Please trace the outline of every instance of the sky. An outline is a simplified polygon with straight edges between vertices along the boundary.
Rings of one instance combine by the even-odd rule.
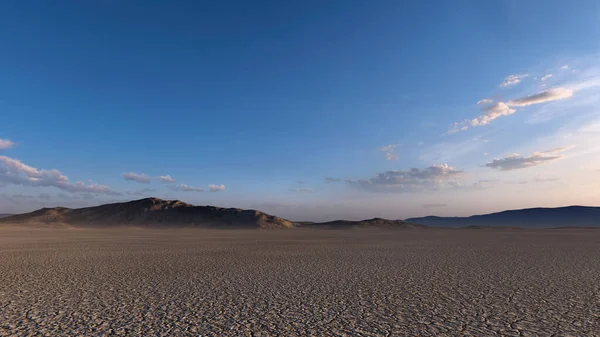
[[[600,204],[600,2],[593,0],[569,1],[538,0],[468,1],[233,1],[10,1],[0,3],[0,213],[28,212],[43,207],[83,207],[150,197],[182,200],[193,204],[257,209],[293,220],[359,219],[377,217],[397,219],[434,214],[459,216],[522,208]]]

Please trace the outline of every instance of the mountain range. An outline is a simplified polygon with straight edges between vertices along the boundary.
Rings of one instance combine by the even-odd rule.
[[[433,227],[457,227],[480,228],[501,227],[536,228],[577,227],[600,227],[600,207],[573,206],[554,208],[535,208],[516,210],[466,217],[443,217],[431,216],[398,220],[392,220],[377,218],[357,221],[341,220],[326,222],[294,222],[256,210],[248,210],[207,206],[196,206],[177,200],[164,200],[156,198],[147,198],[127,202],[107,204],[98,206],[74,209],[61,207],[45,208],[29,213],[13,215],[0,213],[0,224],[18,224],[56,226],[93,227],[116,227],[120,226],[164,228],[169,227],[187,227],[233,229],[276,229],[293,228],[326,229],[375,228],[390,229],[415,229]]]
[[[407,222],[429,226],[442,227],[470,227],[468,226],[494,227],[546,228],[575,227],[596,227],[600,228],[600,207],[578,206],[566,206],[568,207],[548,208],[534,208],[515,210],[509,210],[495,213],[465,217],[442,217],[432,216],[404,219]]]
[[[307,228],[339,229],[378,227],[411,229],[425,226],[407,224],[399,220],[374,219],[359,221],[336,221],[322,224],[309,222],[294,222],[255,210],[246,210],[234,208],[225,208],[210,206],[196,206],[176,200],[163,200],[156,198],[147,198],[128,202],[108,204],[92,207],[73,209],[61,207],[51,208],[44,208],[30,213],[8,216],[0,219],[0,224],[18,224],[56,226],[95,227],[116,227],[121,226],[161,228],[170,227],[187,227],[233,229],[277,229],[302,227]]]

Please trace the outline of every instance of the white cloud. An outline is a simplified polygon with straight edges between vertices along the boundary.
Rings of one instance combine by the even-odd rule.
[[[205,192],[205,190],[206,189],[193,187],[185,184],[180,184],[176,186],[172,186],[169,188],[176,191],[193,192]]]
[[[162,182],[165,183],[174,183],[175,181],[170,175],[167,175],[163,176],[159,176],[157,179]]]
[[[486,113],[478,117],[469,121],[470,126],[478,126],[485,125],[491,122],[491,121],[500,117],[512,114],[516,112],[516,110],[511,108],[506,103],[502,102],[497,102],[497,103],[482,110]]]
[[[128,173],[123,173],[122,175],[125,180],[138,182],[139,183],[150,183],[151,179],[152,178],[144,174],[139,174],[131,172]]]
[[[525,97],[514,100],[508,101],[507,104],[512,107],[523,107],[535,104],[538,104],[558,100],[569,98],[573,96],[573,90],[566,88],[559,88],[550,89],[537,94]]]
[[[559,68],[562,70],[568,70],[569,69],[569,65],[564,65]]]
[[[13,147],[14,145],[15,144],[11,141],[7,139],[0,139],[0,150],[8,149]]]
[[[544,75],[541,79],[541,81],[544,81],[551,78],[552,77],[554,76],[551,74],[548,74]]]
[[[494,100],[489,98],[485,98],[480,100],[476,103],[479,105],[485,105],[493,103]]]
[[[389,171],[378,174],[374,177],[369,179],[355,180],[347,180],[346,183],[353,187],[368,191],[391,192],[403,192],[429,190],[434,190],[440,187],[441,183],[448,178],[456,176],[462,172],[446,164],[438,164],[422,169],[414,168],[405,171],[403,170]]]
[[[485,107],[480,110],[485,113],[473,119],[453,124],[450,128],[449,132],[450,134],[466,130],[470,127],[481,126],[486,125],[500,117],[514,114],[517,110],[514,108],[523,107],[569,98],[573,96],[574,91],[573,89],[558,87],[559,88],[554,88],[532,95],[505,102],[498,102],[490,106]]]
[[[209,187],[210,192],[215,192],[224,191],[225,189],[225,185],[221,184],[220,185],[216,185],[210,184]]]
[[[397,147],[398,147],[398,144],[391,144],[384,146],[379,150],[386,153],[386,159],[389,160],[398,160],[399,158],[398,154],[395,152]]]
[[[514,74],[506,77],[502,83],[499,85],[502,87],[507,87],[515,85],[521,82],[523,78],[527,77],[529,75],[527,74]]]
[[[38,169],[23,163],[19,160],[4,156],[0,156],[0,181],[2,182],[25,186],[42,187],[55,187],[67,192],[76,193],[80,192],[95,193],[113,195],[118,195],[119,193],[110,190],[108,186],[93,184],[87,185],[82,182],[71,183],[68,178],[59,171],[55,169],[48,170],[42,169]]]
[[[529,157],[524,157],[518,154],[512,154],[502,158],[498,158],[484,165],[487,167],[497,169],[501,171],[507,171],[527,168],[536,166],[562,158],[565,156],[560,153],[572,148],[572,146],[564,146],[543,152],[533,152]]]

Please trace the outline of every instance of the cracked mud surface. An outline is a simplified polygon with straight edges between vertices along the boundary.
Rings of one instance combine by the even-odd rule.
[[[528,231],[492,230],[341,231],[288,230],[284,231],[134,230],[42,230],[1,228],[0,233],[0,336],[386,336],[600,336],[600,230],[550,230]]]

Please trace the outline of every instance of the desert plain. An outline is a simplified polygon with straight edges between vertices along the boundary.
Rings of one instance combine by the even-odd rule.
[[[600,336],[600,230],[573,229],[539,230],[488,229],[343,230],[311,230],[102,229],[38,228],[3,226],[0,230],[0,336]]]

